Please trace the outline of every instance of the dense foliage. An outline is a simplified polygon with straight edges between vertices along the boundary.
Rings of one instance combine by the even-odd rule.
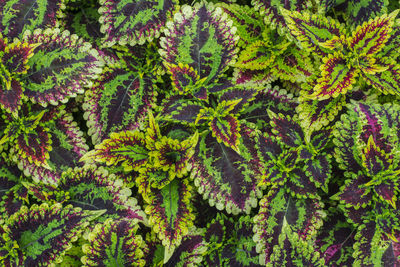
[[[223,1],[149,0],[0,0],[0,266],[353,266],[400,266],[400,21],[397,17],[400,6],[399,0],[227,0]]]

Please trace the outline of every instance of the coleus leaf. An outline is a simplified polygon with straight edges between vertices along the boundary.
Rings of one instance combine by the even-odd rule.
[[[78,12],[72,15],[67,14],[66,23],[71,32],[76,34],[81,37],[93,44],[96,43],[97,47],[101,47],[101,42],[100,40],[102,36],[100,29],[99,19],[100,15],[96,9],[89,7],[85,8],[81,8]]]
[[[303,48],[310,51],[314,51],[320,55],[325,55],[330,51],[325,48],[320,46],[319,44],[328,41],[335,37],[339,37],[345,33],[344,27],[334,20],[320,15],[315,14],[311,14],[307,12],[300,13],[296,11],[290,11],[283,9],[280,10],[284,16],[286,24],[289,29],[291,34],[300,42]]]
[[[14,145],[11,149],[11,154],[18,154],[21,158],[25,158],[32,164],[39,166],[47,166],[47,161],[49,158],[49,152],[51,149],[51,136],[48,128],[44,127],[44,125],[39,123],[43,116],[44,111],[29,117],[23,117],[15,119],[7,119],[8,123],[7,127],[4,131],[4,135],[1,141],[1,144],[7,142]]]
[[[276,56],[272,52],[269,43],[263,40],[258,40],[246,46],[244,50],[241,52],[235,65],[237,67],[253,70],[259,70],[264,69],[271,66],[275,62]],[[285,49],[285,47],[280,49]]]
[[[312,8],[314,8],[317,6],[312,6],[312,1],[296,0],[284,1],[278,0],[280,1],[262,0],[252,0],[252,5],[254,6],[255,10],[259,10],[264,19],[267,24],[271,23],[273,27],[277,27],[281,28],[287,26],[287,21],[285,21],[284,16],[283,8],[286,9],[301,12],[303,12]]]
[[[203,104],[198,101],[191,100],[183,98],[183,100],[181,96],[171,96],[167,98],[162,102],[162,107],[161,114],[163,119],[169,121],[175,122],[183,124],[190,124],[194,125],[197,117],[200,112],[204,107]]]
[[[72,115],[66,113],[62,105],[60,108],[48,109],[44,113],[39,124],[46,130],[38,133],[43,133],[50,137],[48,142],[51,144],[51,148],[43,153],[48,153],[49,157],[44,165],[39,166],[31,162],[19,152],[13,149],[9,151],[12,159],[24,173],[27,176],[32,176],[33,180],[38,182],[40,181],[47,184],[56,184],[60,178],[62,171],[79,165],[79,158],[83,156],[87,151],[88,147],[86,144],[81,132],[74,121]],[[40,146],[36,147],[30,147],[23,152],[27,153],[31,150],[37,151],[44,148]],[[33,110],[41,110],[43,109],[35,107]],[[34,140],[34,144],[38,144],[39,140]]]
[[[91,45],[82,41],[75,35],[70,35],[68,31],[60,32],[60,29],[48,29],[43,31],[38,29],[32,32],[28,31],[24,32],[23,42],[31,44],[40,44],[34,49],[34,54],[28,62],[29,69],[25,75],[22,75],[21,80],[24,84],[24,95],[33,101],[45,106],[48,103],[56,105],[59,101],[66,102],[68,98],[73,97],[84,92],[84,87],[92,85],[92,80],[96,78],[101,71],[103,63],[100,59],[98,51],[91,48]]]
[[[375,1],[367,0],[363,0],[359,1],[347,1],[346,14],[346,20],[353,25],[360,25],[364,22],[370,19],[383,14],[387,12],[387,6],[389,1],[385,0],[379,0]]]
[[[197,229],[193,228],[189,230],[189,234],[184,237],[183,238],[180,246],[176,248],[174,252],[168,261],[165,265],[166,267],[183,266],[200,265],[203,261],[203,256],[207,250],[207,244],[204,240],[203,236],[205,231],[202,229]]]
[[[248,216],[242,216],[236,221],[218,212],[215,219],[208,223],[206,231],[204,235],[204,239],[208,244],[204,259],[204,263],[208,266],[259,266],[258,255],[256,251],[256,243],[252,240],[253,234],[252,227],[253,229],[252,219]]]
[[[284,188],[273,187],[269,192],[260,202],[260,209],[258,215],[255,216],[254,221],[255,224],[253,230],[255,234],[253,238],[257,244],[257,252],[261,253],[260,258],[260,263],[264,264],[268,263],[272,260],[273,254],[282,249],[282,235],[285,235],[285,228],[290,228],[291,232],[295,233],[300,240],[307,240],[315,236],[322,223],[322,218],[325,214],[322,210],[322,204],[318,200],[306,199],[296,199],[286,192]]]
[[[187,65],[195,70],[200,79],[205,79],[204,83],[209,84],[219,77],[227,68],[229,64],[233,64],[236,52],[235,46],[238,38],[235,34],[236,28],[232,27],[232,23],[218,6],[216,9],[212,4],[199,3],[192,7],[185,5],[181,7],[181,11],[174,15],[174,20],[167,22],[165,32],[166,37],[160,38],[160,44],[162,48],[158,51],[165,62],[166,67],[181,64],[185,66]]]
[[[300,125],[296,122],[294,118],[288,116],[281,113],[277,114],[269,110],[267,110],[269,116],[271,120],[272,133],[276,135],[278,140],[282,141],[284,144],[290,147],[298,147],[304,143],[304,134],[302,129]]]
[[[26,74],[28,68],[27,61],[33,56],[33,51],[37,44],[29,44],[15,39],[13,43],[9,43],[8,38],[3,38],[2,34],[0,34],[0,54],[1,58],[0,63],[1,67],[0,78],[1,79],[0,86],[0,108],[12,113],[17,118],[17,111],[20,107],[23,94],[23,88],[20,79],[20,75]]]
[[[395,95],[395,94],[399,95],[400,93],[400,65],[388,65],[388,67],[386,71],[375,73],[374,75],[366,74],[364,72],[363,77],[366,79],[367,83],[378,89],[385,94],[391,94]]]
[[[149,199],[151,202],[146,206],[145,211],[149,216],[149,222],[154,232],[157,233],[165,248],[165,254],[164,263],[171,256],[176,247],[180,245],[182,241],[182,238],[188,234],[188,229],[193,226],[194,217],[193,210],[190,200],[192,187],[189,184],[187,179],[175,179],[161,189],[155,189],[149,192]]]
[[[277,79],[276,77],[271,74],[271,72],[263,70],[249,70],[237,68],[234,69],[233,77],[232,81],[237,84],[240,85],[247,84],[245,85],[256,86],[263,86],[267,84],[269,84],[273,81]]]
[[[248,106],[242,113],[241,117],[247,121],[251,122],[257,125],[259,129],[265,132],[267,128],[270,129],[270,119],[267,110],[271,110],[275,113],[279,113],[286,114],[293,116],[295,113],[295,108],[297,107],[298,103],[294,96],[283,89],[281,89],[277,86],[272,88],[268,86],[257,94],[254,100],[250,102]]]
[[[314,70],[310,59],[305,51],[298,48],[296,45],[292,44],[280,55],[276,57],[274,64],[271,65],[271,73],[275,76],[281,79],[286,80],[293,82],[305,82],[312,74]]]
[[[175,91],[182,95],[189,94],[199,99],[207,99],[207,94],[206,87],[204,87],[204,83],[205,79],[201,79],[196,70],[188,64],[184,65],[180,62],[178,65],[172,64],[166,64],[169,74],[170,72],[173,87]]]
[[[145,266],[145,260],[142,258],[144,254],[143,251],[145,244],[142,237],[136,233],[139,226],[128,220],[118,220],[108,219],[102,224],[97,224],[91,232],[87,234],[88,244],[84,244],[82,248],[85,254],[82,258],[83,266],[107,266],[111,265],[120,266]]]
[[[265,266],[325,266],[325,262],[318,251],[316,250],[314,245],[312,241],[308,240],[306,241],[299,238],[297,234],[292,232],[286,223],[284,222],[283,232],[280,236],[279,241],[279,246],[274,252],[271,256],[271,261]]]
[[[208,199],[211,206],[216,206],[218,210],[226,209],[228,213],[236,214],[240,212],[250,213],[250,208],[256,206],[256,200],[260,193],[257,183],[261,170],[261,164],[256,147],[256,139],[257,132],[245,125],[242,125],[240,133],[240,140],[238,148],[240,154],[231,148],[217,141],[210,132],[202,136],[193,158],[194,164],[191,176],[194,180],[196,186],[203,197]]]
[[[299,122],[302,128],[306,129],[311,132],[319,130],[333,121],[346,104],[346,96],[340,95],[335,98],[330,98],[323,100],[315,100],[300,96],[299,99],[299,104],[296,110],[299,115]]]
[[[89,224],[89,221],[101,215],[104,211],[100,210],[95,212],[84,212],[79,209],[75,209],[71,206],[62,207],[62,205],[58,203],[52,206],[45,204],[39,205],[33,205],[29,209],[24,206],[7,220],[6,224],[2,223],[0,227],[3,233],[0,250],[3,256],[0,261],[4,266],[24,265],[29,266],[48,266],[62,261],[62,257],[66,250],[71,247],[71,242],[75,241],[84,228]]]
[[[105,210],[99,221],[103,221],[108,218],[115,219],[128,219],[132,222],[138,221],[147,224],[147,219],[145,214],[137,204],[137,200],[131,196],[131,190],[126,187],[120,177],[113,174],[109,174],[106,170],[101,167],[96,167],[93,165],[85,165],[84,167],[71,169],[64,171],[57,189],[63,192],[67,195],[65,202],[74,206],[79,207],[85,210]]]
[[[2,0],[0,3],[0,30],[3,34],[11,39],[18,37],[22,37],[22,35],[27,29],[32,31],[39,28],[55,27],[59,24],[58,19],[64,16],[62,12],[65,7],[64,0],[48,0],[44,1],[24,0]]]
[[[197,132],[189,138],[183,141],[167,137],[163,137],[155,143],[155,150],[149,153],[153,160],[153,166],[155,167],[169,172],[169,176],[171,180],[176,176],[176,177],[180,178],[187,174],[191,168],[191,164],[189,164],[189,161],[194,154],[194,150],[197,144],[198,140],[198,132]]]
[[[117,133],[111,133],[110,138],[95,146],[95,149],[85,154],[81,159],[81,161],[88,161],[93,158],[96,162],[105,163],[109,166],[121,163],[125,170],[125,171],[138,170],[144,165],[147,164],[149,156],[149,151],[146,147],[146,139],[143,133],[137,130],[133,131],[124,131]]]
[[[217,6],[222,8],[223,10],[233,22],[233,26],[237,27],[237,34],[240,37],[238,42],[238,46],[245,47],[251,43],[255,42],[261,38],[261,33],[264,31],[265,27],[262,16],[253,8],[246,5],[230,4],[222,3],[218,3]]]
[[[120,67],[106,68],[101,75],[97,84],[86,91],[83,107],[85,112],[84,117],[87,121],[88,127],[88,132],[92,137],[93,143],[97,144],[108,137],[113,132],[118,132],[124,130],[133,130],[138,127],[143,120],[154,101],[155,91],[154,81],[151,76],[144,76],[139,73],[130,72]]]
[[[385,14],[379,17],[370,20],[357,27],[353,32],[350,40],[348,40],[350,48],[352,49],[361,55],[372,55],[377,53],[382,50],[385,44],[389,39],[392,28],[394,22],[394,18],[398,12],[394,12],[390,14]]]
[[[339,211],[333,207],[329,209],[328,216],[324,220],[323,226],[319,230],[316,240],[316,244],[327,265],[334,266],[345,266],[343,265],[351,266],[354,260],[352,256],[353,252],[353,245],[355,241],[354,237],[356,233],[355,228],[350,223],[346,222],[346,217]]]
[[[369,222],[359,226],[357,230],[357,234],[355,236],[355,240],[353,256],[355,258],[354,265],[381,265],[385,252],[389,246],[389,242],[386,241],[381,238],[383,232],[377,226],[375,222]]]
[[[332,97],[337,97],[341,94],[345,94],[347,91],[351,90],[356,80],[355,80],[359,73],[359,69],[352,67],[348,67],[346,60],[338,53],[333,53],[335,54],[330,54],[326,57],[323,58],[323,65],[320,66],[322,76],[317,80],[317,84],[314,88],[314,93],[310,96],[319,100],[323,100]]]
[[[99,1],[101,6],[99,12],[101,15],[100,20],[101,26],[101,30],[105,35],[104,41],[106,46],[110,47],[116,44],[124,45],[128,44],[132,46],[138,44],[142,44],[147,40],[151,41],[155,38],[159,37],[160,31],[174,10],[177,3],[177,0],[168,0],[164,1],[160,0],[123,1],[107,0]]]
[[[7,193],[9,189],[10,189],[19,183],[19,179],[22,173],[19,170],[16,166],[8,166],[8,164],[2,159],[0,159],[0,199]]]

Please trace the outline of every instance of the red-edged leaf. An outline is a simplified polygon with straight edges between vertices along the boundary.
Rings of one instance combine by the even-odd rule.
[[[88,161],[91,159],[98,162],[105,163],[108,165],[118,165],[120,162],[126,171],[137,170],[147,163],[148,159],[148,150],[146,147],[146,143],[144,134],[138,131],[124,131],[117,133],[111,133],[110,138],[104,140],[101,144],[96,145],[95,149],[85,154],[81,159],[81,161]]]
[[[314,91],[311,97],[315,98],[319,100],[323,100],[332,97],[337,97],[341,94],[345,94],[347,91],[351,90],[353,85],[356,81],[355,79],[358,75],[359,70],[353,67],[348,67],[345,59],[342,58],[341,54],[337,53],[329,54],[327,57],[323,58],[323,64],[320,68],[322,72],[322,77],[319,78],[315,87],[314,86]]]

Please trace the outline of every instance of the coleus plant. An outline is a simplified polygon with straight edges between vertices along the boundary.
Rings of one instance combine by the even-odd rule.
[[[292,0],[189,1],[185,0],[62,0],[46,1],[24,0],[0,0],[0,266],[396,266],[400,265],[399,163],[400,111],[399,18],[400,1]]]

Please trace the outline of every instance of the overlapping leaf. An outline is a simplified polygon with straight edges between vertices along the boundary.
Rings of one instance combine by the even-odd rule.
[[[99,10],[100,15],[101,30],[105,35],[104,41],[107,46],[111,46],[115,44],[125,45],[128,44],[132,46],[138,44],[142,44],[147,40],[151,40],[158,37],[161,29],[165,24],[168,18],[171,16],[177,2],[176,0],[143,0],[137,1],[131,0],[127,1],[107,0],[100,1],[101,6]]]
[[[3,233],[0,248],[2,257],[0,261],[3,265],[8,266],[22,265],[31,266],[48,266],[62,261],[62,257],[66,250],[71,247],[71,242],[77,239],[77,237],[90,221],[103,213],[103,211],[89,212],[84,212],[79,209],[75,209],[71,206],[62,207],[61,203],[50,206],[43,204],[40,206],[34,205],[29,208],[23,206],[20,211],[10,217],[5,223],[0,224],[1,232]]]
[[[82,258],[83,266],[108,266],[112,265],[117,266],[145,266],[145,260],[142,258],[144,254],[142,250],[145,246],[145,243],[140,235],[136,234],[138,227],[139,226],[127,220],[116,220],[108,219],[102,224],[98,224],[95,226],[93,231],[88,234],[88,238],[89,244],[84,244],[82,248],[85,254]]]

